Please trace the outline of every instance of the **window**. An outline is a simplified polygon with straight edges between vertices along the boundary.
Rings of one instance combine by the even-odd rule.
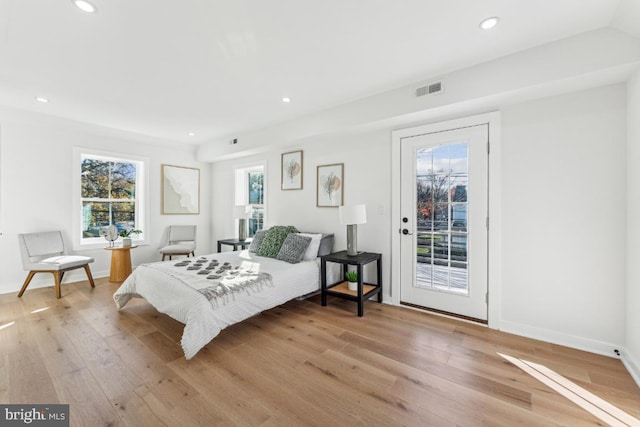
[[[146,161],[139,159],[132,159],[127,156],[96,154],[83,149],[76,156],[79,185],[79,197],[76,198],[74,212],[80,212],[80,216],[74,226],[77,231],[78,239],[73,239],[81,245],[101,245],[105,244],[104,235],[109,225],[115,225],[119,232],[135,229],[144,231],[143,233],[130,236],[140,244],[145,240],[145,224],[147,224],[145,212],[145,171]]]
[[[236,169],[236,197],[235,201],[236,205],[247,205],[251,206],[251,215],[248,222],[248,236],[253,237],[257,231],[263,229],[265,217],[265,165],[257,165]]]

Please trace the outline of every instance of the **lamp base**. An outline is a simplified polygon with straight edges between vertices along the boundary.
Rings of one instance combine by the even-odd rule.
[[[238,240],[243,241],[247,239],[248,235],[247,223],[247,219],[243,218],[239,218],[239,227]]]
[[[354,225],[347,225],[347,256],[358,256],[357,245],[357,225],[353,224]]]

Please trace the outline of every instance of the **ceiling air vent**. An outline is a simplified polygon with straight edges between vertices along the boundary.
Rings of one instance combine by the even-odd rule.
[[[436,82],[416,89],[416,97],[441,93],[443,89],[442,82]]]

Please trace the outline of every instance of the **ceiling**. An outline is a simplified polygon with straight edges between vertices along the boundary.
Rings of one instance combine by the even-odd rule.
[[[640,0],[323,0],[91,0],[99,11],[93,15],[78,10],[70,0],[0,0],[0,105],[85,122],[178,143],[197,144],[268,126],[401,86],[583,32],[613,26],[631,33],[640,28]],[[489,32],[478,29],[481,20],[490,16],[500,16],[500,24]],[[34,100],[39,96],[50,100],[46,104]],[[292,98],[290,103],[281,102],[283,95]]]

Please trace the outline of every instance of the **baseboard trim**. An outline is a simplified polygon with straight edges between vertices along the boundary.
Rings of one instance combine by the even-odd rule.
[[[499,322],[499,330],[505,332],[555,344],[619,359],[619,357],[614,350],[620,350],[622,346],[607,342],[567,334],[523,324],[503,320]]]
[[[634,360],[633,356],[629,352],[626,348],[621,348],[621,359],[625,367],[632,377],[638,386],[640,388],[640,363]]]

